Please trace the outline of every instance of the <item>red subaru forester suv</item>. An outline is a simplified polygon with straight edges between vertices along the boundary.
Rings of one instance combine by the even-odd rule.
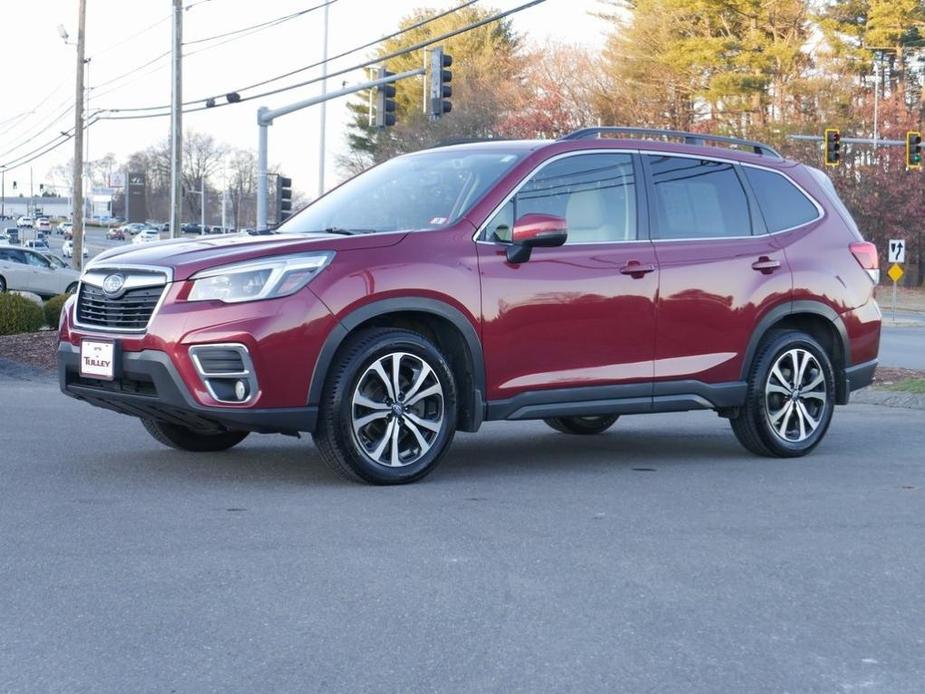
[[[540,419],[564,434],[596,434],[610,428],[621,414],[712,409],[727,419],[744,447],[764,456],[800,456],[812,450],[826,434],[835,405],[848,403],[849,392],[870,383],[877,363],[881,315],[872,293],[879,276],[877,250],[864,239],[824,173],[785,159],[761,143],[696,134],[623,128],[592,128],[555,141],[496,141],[439,147],[395,158],[355,177],[316,201],[269,235],[178,240],[110,250],[93,259],[61,318],[59,356],[60,387],[66,395],[139,418],[155,440],[188,451],[219,451],[237,444],[250,433],[312,433],[323,459],[345,477],[381,484],[413,482],[435,469],[457,430],[475,432],[483,421]]]

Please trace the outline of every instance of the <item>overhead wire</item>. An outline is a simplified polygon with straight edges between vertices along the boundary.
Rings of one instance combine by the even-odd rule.
[[[496,13],[464,26],[424,40],[388,54],[377,56],[370,60],[341,69],[323,76],[252,95],[244,96],[232,103],[239,103],[273,95],[342,75],[412,52],[512,15],[542,3],[547,0],[531,0],[508,10]],[[154,107],[110,108],[105,109],[108,114],[137,113],[143,111],[170,109],[170,104]],[[106,115],[101,117],[108,120],[135,119],[149,117],[162,117],[170,114],[168,110],[164,113],[152,113],[137,115]],[[213,106],[203,105],[199,107],[184,109],[182,113],[188,113],[231,105],[231,103],[217,103]],[[183,102],[184,106],[203,103],[217,97],[210,97],[206,99],[197,99]],[[328,59],[334,60],[362,49],[359,47]],[[455,11],[473,3],[475,0],[470,1],[450,11]],[[278,77],[263,81],[263,85],[281,78]],[[234,90],[239,92],[249,89],[252,85]],[[312,66],[307,66],[289,74],[306,70]],[[410,26],[398,34],[411,30]],[[370,43],[374,45],[383,39],[379,40]],[[428,19],[433,22],[436,16]]]

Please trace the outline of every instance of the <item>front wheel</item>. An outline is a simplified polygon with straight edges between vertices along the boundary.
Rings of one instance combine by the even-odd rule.
[[[549,418],[542,420],[549,426],[555,430],[562,433],[580,435],[591,435],[603,433],[611,427],[618,419],[620,415],[605,415],[603,416],[580,416]]]
[[[376,484],[400,484],[416,481],[431,472],[438,464],[454,436],[457,412],[456,388],[452,373],[440,350],[421,334],[399,329],[373,329],[356,334],[342,350],[327,381],[314,439],[324,462],[344,478]]]
[[[203,433],[178,425],[151,419],[142,419],[142,424],[151,436],[164,445],[180,450],[195,452],[217,452],[229,449],[241,442],[249,433],[245,431],[231,431],[216,433]]]
[[[730,421],[736,437],[745,448],[759,455],[775,457],[797,457],[807,454],[820,443],[830,424],[835,402],[835,387],[834,372],[829,356],[821,345],[808,334],[797,331],[774,332],[765,340],[750,372],[746,403]]]

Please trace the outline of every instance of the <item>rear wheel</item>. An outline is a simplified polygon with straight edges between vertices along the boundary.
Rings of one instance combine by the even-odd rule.
[[[562,433],[580,435],[590,435],[602,433],[611,427],[618,419],[620,415],[604,415],[602,416],[581,416],[549,418],[543,420],[546,424],[555,430]]]
[[[165,445],[176,449],[193,452],[215,452],[222,451],[232,448],[246,438],[249,432],[243,431],[230,431],[218,433],[203,433],[178,425],[151,419],[141,419],[142,423],[145,428],[156,440]]]
[[[0,276],[0,293],[5,293],[7,289],[7,287],[6,282],[4,277]]]
[[[400,484],[416,481],[432,471],[440,461],[454,436],[457,412],[456,390],[452,373],[444,357],[435,345],[418,333],[399,329],[375,329],[358,333],[343,349],[327,382],[314,440],[325,463],[344,478],[377,484]]]
[[[834,409],[835,397],[834,371],[829,357],[822,346],[809,335],[798,331],[773,332],[765,341],[752,368],[749,379],[746,403],[740,410],[738,415],[730,420],[733,430],[740,443],[750,451],[759,455],[777,457],[797,457],[807,454],[820,443],[828,429]]]
[[[65,294],[69,295],[74,294],[77,290],[78,285],[77,283],[73,283],[69,285],[68,286],[65,291]]]

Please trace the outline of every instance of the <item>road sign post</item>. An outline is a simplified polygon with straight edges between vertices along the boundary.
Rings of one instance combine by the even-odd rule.
[[[904,272],[901,266],[905,261],[905,250],[906,244],[905,240],[899,239],[890,239],[888,246],[888,262],[891,264],[887,274],[893,282],[892,295],[892,317],[895,323],[896,317],[896,308],[897,286],[898,282],[904,274]]]

